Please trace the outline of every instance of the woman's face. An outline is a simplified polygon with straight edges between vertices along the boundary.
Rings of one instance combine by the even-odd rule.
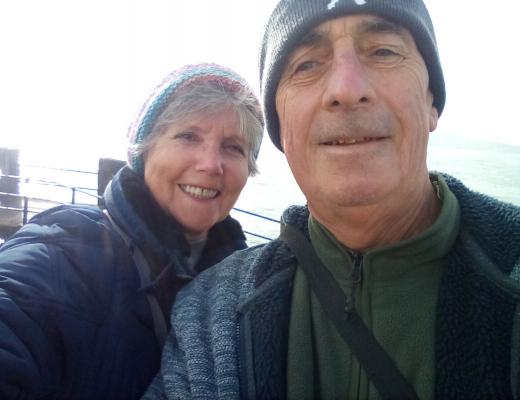
[[[158,137],[145,157],[144,166],[144,178],[154,197],[164,211],[182,225],[188,239],[204,237],[212,226],[226,217],[236,201],[247,180],[248,174],[248,153],[249,145],[246,138],[241,135],[239,120],[236,112],[228,107],[217,112],[194,114],[173,123]]]

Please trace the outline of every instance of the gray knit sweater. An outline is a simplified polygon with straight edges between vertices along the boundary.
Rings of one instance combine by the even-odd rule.
[[[292,283],[296,262],[288,247],[279,239],[266,244],[237,252],[201,275],[178,295],[172,318],[173,330],[164,348],[161,371],[145,396],[146,399],[285,398],[288,324]],[[453,178],[445,176],[448,185],[457,198],[461,207],[461,233],[446,260],[446,270],[441,282],[437,311],[435,354],[436,398],[448,399],[473,398],[519,398],[520,367],[518,347],[520,336],[515,318],[520,291],[520,208],[471,191]],[[291,207],[284,212],[283,220],[307,234],[308,210],[304,207]]]

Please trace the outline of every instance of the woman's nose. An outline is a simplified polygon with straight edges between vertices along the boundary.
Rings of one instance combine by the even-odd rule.
[[[213,175],[219,175],[223,173],[224,167],[223,169],[224,163],[223,156],[221,151],[220,146],[210,145],[202,146],[202,150],[199,155],[196,168],[200,172],[204,172]]]

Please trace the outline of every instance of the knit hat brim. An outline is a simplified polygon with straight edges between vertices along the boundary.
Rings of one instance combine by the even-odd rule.
[[[202,64],[187,65],[168,74],[158,86],[152,91],[147,100],[141,107],[134,121],[130,126],[128,131],[129,149],[127,156],[129,164],[133,170],[141,174],[144,174],[144,166],[142,158],[135,155],[132,149],[135,145],[141,143],[151,132],[161,114],[172,100],[176,93],[179,93],[180,89],[193,85],[200,84],[206,82],[213,82],[221,87],[236,91],[243,87],[256,98],[247,82],[233,70],[214,63],[200,63]],[[259,114],[258,118],[263,127],[263,116]]]
[[[433,25],[427,9],[421,0],[341,0],[337,1],[323,0],[281,0],[272,13],[264,32],[260,56],[260,73],[261,93],[266,121],[266,128],[274,145],[283,152],[280,140],[280,127],[275,105],[276,91],[288,57],[295,48],[302,37],[322,22],[347,15],[364,14],[376,15],[403,26],[409,31],[414,38],[418,49],[424,60],[429,74],[429,86],[434,98],[434,104],[440,116],[444,108],[446,95],[444,79],[440,62]]]

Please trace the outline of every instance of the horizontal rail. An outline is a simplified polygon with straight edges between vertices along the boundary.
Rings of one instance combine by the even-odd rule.
[[[252,236],[263,239],[270,241],[274,239],[269,237],[268,237],[255,233],[249,231],[243,230],[244,232],[245,233]]]
[[[68,169],[56,167],[44,166],[40,166],[28,164],[19,164],[20,166],[25,167],[41,169],[44,169],[53,170],[66,172],[81,173],[87,174],[98,175],[98,171],[88,171],[82,170]]]
[[[49,208],[33,208],[35,207],[25,209],[25,208],[16,207],[4,206],[0,206],[0,211],[10,211],[22,213],[35,214],[46,210]]]
[[[0,196],[11,196],[17,198],[23,199],[23,208],[17,207],[0,206],[0,210],[19,212],[23,214],[23,223],[25,224],[27,221],[28,214],[35,214],[44,210],[47,208],[29,207],[29,202],[44,202],[56,205],[69,204],[78,204],[75,199],[76,192],[99,200],[102,196],[97,194],[97,188],[77,186],[72,186],[54,181],[32,178],[25,176],[0,174],[0,177],[5,178],[13,179],[17,180],[20,184],[50,186],[71,190],[72,194],[72,202],[65,202],[52,199],[29,196],[26,194],[22,194],[6,192],[0,192]],[[31,168],[45,169],[75,173],[80,173],[93,175],[97,175],[98,172],[76,170],[61,168],[40,166],[25,164],[20,164],[20,166]],[[235,211],[278,224],[280,221],[260,214],[237,207],[232,207]],[[244,234],[269,241],[274,239],[251,231],[244,230]],[[79,203],[83,205],[88,203]]]
[[[17,180],[18,181],[24,183],[28,183],[30,182],[36,184],[48,185],[64,187],[72,187],[55,181],[51,181],[42,179],[31,178],[26,176],[15,175],[5,174],[0,174],[0,177],[3,177]],[[86,190],[97,190],[97,188],[76,186],[78,188]]]
[[[60,204],[66,204],[68,203],[57,201],[59,200],[54,200],[43,198],[28,196],[22,194],[18,194],[5,192],[0,192],[0,195],[13,197],[31,200],[43,202],[53,203]]]
[[[275,219],[258,214],[250,211],[245,210],[235,207],[233,207],[233,210],[257,217],[279,224],[280,222],[279,220],[275,220]]]
[[[0,177],[15,179],[21,183],[28,184],[40,185],[57,187],[66,189],[99,199],[103,197],[97,194],[97,188],[86,187],[78,186],[72,186],[52,181],[43,180],[14,175],[0,174]],[[90,193],[95,191],[96,193]]]

